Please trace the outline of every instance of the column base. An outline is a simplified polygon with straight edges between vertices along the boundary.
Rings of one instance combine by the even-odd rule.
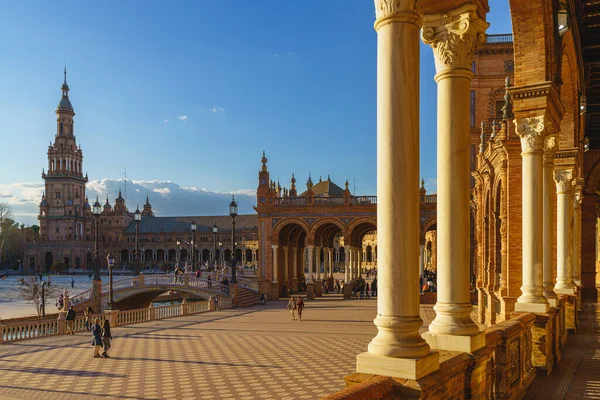
[[[291,283],[291,287],[292,293],[298,293],[298,278],[292,278]]]
[[[558,303],[558,298],[548,298],[549,307],[557,307],[559,302]]]
[[[315,295],[318,297],[322,297],[323,293],[322,286],[322,281],[319,279],[318,278],[314,285],[315,291]]]
[[[281,296],[279,284],[276,282],[272,282],[271,285],[271,298],[274,300],[279,300],[280,296]]]
[[[311,282],[309,283],[307,283],[307,290],[306,299],[309,300],[314,300],[315,298],[315,284]]]
[[[357,364],[357,372],[362,373],[379,375],[405,379],[417,380],[439,369],[439,352],[430,352],[427,356],[415,359],[388,357],[379,355],[375,355],[368,352],[365,352],[358,355],[356,360]]]
[[[515,302],[514,312],[524,312],[543,313],[547,313],[547,312],[549,308],[549,304],[547,303],[521,303],[517,302],[516,304]]]
[[[569,288],[567,289],[554,289],[555,293],[560,294],[571,295],[575,295],[575,288]]]
[[[474,335],[465,336],[434,333],[430,332],[425,332],[422,336],[432,349],[452,351],[459,351],[469,353],[471,353],[485,346],[485,332],[480,332]]]

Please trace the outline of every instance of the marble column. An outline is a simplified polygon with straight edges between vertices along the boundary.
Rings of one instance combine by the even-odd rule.
[[[557,197],[557,280],[555,288],[555,292],[563,294],[574,294],[574,286],[572,278],[572,264],[569,256],[573,245],[570,233],[572,218],[571,209],[572,201],[571,197],[573,177],[573,171],[569,169],[554,170],[554,179],[556,183]]]
[[[489,24],[478,17],[475,4],[466,4],[444,14],[424,15],[423,42],[432,46],[436,68],[435,80],[438,87],[437,126],[437,173],[438,179],[437,202],[437,300],[435,307],[436,317],[429,326],[429,331],[424,336],[430,346],[437,349],[472,352],[485,345],[485,336],[471,317],[472,307],[470,300],[470,139],[470,97],[472,73],[472,56],[476,45],[485,43],[485,31]],[[416,286],[417,278],[411,284]],[[418,241],[414,248],[416,253]]]
[[[348,282],[350,279],[350,259],[349,254],[347,246],[344,250],[345,260],[344,278],[344,282]]]
[[[284,282],[287,284],[289,281],[289,246],[283,246],[284,260]]]
[[[354,253],[352,248],[348,246],[349,269],[350,267],[350,279],[351,281],[355,279],[354,268]]]
[[[306,279],[307,283],[313,283],[312,277],[313,259],[313,251],[315,246],[311,245],[307,245],[308,257],[308,275]]]
[[[543,278],[543,249],[544,245],[543,228],[543,148],[545,132],[544,128],[544,116],[515,119],[516,131],[521,140],[522,156],[522,279],[521,294],[515,305],[515,312],[537,312],[542,313],[547,312],[549,305],[548,301],[544,295]]]
[[[581,286],[581,220],[582,216],[581,209],[582,200],[581,187],[577,186],[574,192],[574,201],[573,205],[574,209],[573,220],[573,280],[576,285]]]
[[[357,372],[382,375],[417,380],[439,368],[439,353],[430,351],[430,347],[418,333],[423,322],[420,316],[419,294],[417,270],[419,237],[419,87],[420,54],[419,33],[422,22],[420,15],[420,0],[400,0],[394,1],[376,0],[377,64],[377,195],[378,203],[377,224],[379,256],[377,315],[374,322],[379,332],[368,345],[368,352],[357,355]]]
[[[278,283],[278,245],[272,245],[273,257],[273,279],[272,283]]]
[[[292,256],[293,260],[292,273],[292,290],[297,293],[298,285],[298,247],[292,247]]]
[[[320,268],[321,266],[321,246],[315,246],[315,251],[316,271],[316,280],[319,281],[321,280]]]
[[[358,250],[357,253],[358,258],[357,256],[358,262],[357,260],[358,268],[358,276],[361,277],[362,277],[362,273],[363,267],[364,257],[363,259],[364,254],[362,251]]]
[[[331,247],[329,250],[328,248],[328,252],[329,270],[329,275],[332,279],[333,277],[333,250]]]
[[[554,291],[553,262],[553,236],[554,232],[553,225],[553,216],[554,212],[553,195],[556,190],[553,177],[554,165],[554,156],[556,149],[556,138],[553,136],[549,136],[545,139],[544,146],[544,151],[543,190],[543,241],[544,245],[543,250],[543,279],[544,295],[548,301],[550,306],[557,306],[558,298]]]

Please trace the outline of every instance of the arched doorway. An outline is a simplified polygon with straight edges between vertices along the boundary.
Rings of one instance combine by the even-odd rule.
[[[250,249],[246,249],[245,251],[245,255],[246,263],[252,263],[252,250]]]
[[[128,265],[129,261],[129,250],[127,249],[123,249],[120,254],[120,257],[121,265]]]
[[[163,249],[159,249],[157,252],[157,261],[160,262],[164,262],[165,260],[165,253]]]
[[[45,271],[48,272],[51,270],[53,263],[54,259],[53,254],[52,252],[46,252],[45,257]]]
[[[150,249],[146,249],[144,252],[144,263],[146,267],[150,267],[153,262],[153,251]]]
[[[231,249],[226,249],[224,252],[224,261],[228,262],[231,261]]]
[[[209,262],[210,260],[210,250],[206,249],[203,249],[202,252],[202,258],[203,262]]]

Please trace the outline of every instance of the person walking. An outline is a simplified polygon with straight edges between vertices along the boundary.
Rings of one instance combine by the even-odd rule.
[[[296,301],[296,305],[298,313],[298,320],[301,321],[302,313],[304,307],[304,303],[302,299],[302,298],[299,297],[297,303]]]
[[[287,307],[291,314],[292,318],[292,320],[296,320],[295,311],[297,307],[297,304],[295,298],[292,296],[290,296],[290,299],[288,303]]]
[[[72,277],[71,282],[71,287],[74,288],[75,281]]]
[[[107,353],[111,346],[112,337],[111,333],[110,326],[108,319],[105,319],[104,322],[102,333],[102,342],[104,346],[104,351],[101,355],[106,358],[110,358]]]
[[[73,304],[72,306],[71,304],[70,308],[67,313],[66,318],[66,334],[70,333],[72,336],[74,333],[73,329],[74,325],[74,322],[76,315]]]
[[[92,333],[92,344],[94,347],[94,356],[92,357],[101,357],[100,353],[100,349],[103,343],[102,342],[102,329],[100,325],[100,318],[97,317],[94,321],[94,324],[91,331]]]
[[[93,315],[93,310],[90,305],[84,310],[85,322],[85,329],[90,332],[91,326],[90,322],[92,321]]]
[[[218,295],[215,295],[213,299],[214,303],[215,311],[219,311],[219,302]]]

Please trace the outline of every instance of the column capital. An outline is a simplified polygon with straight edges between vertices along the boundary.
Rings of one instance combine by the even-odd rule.
[[[374,0],[376,19],[374,26],[375,32],[385,25],[392,23],[410,23],[415,25],[420,28],[422,25],[422,20],[420,14],[421,9],[419,0]]]
[[[553,165],[553,161],[557,150],[557,137],[554,135],[548,135],[544,140],[544,164],[551,166]]]
[[[315,246],[313,245],[308,245],[305,247],[312,250]]]
[[[289,246],[282,246],[284,252],[287,253],[289,250]]]
[[[278,248],[278,245],[272,245],[273,246],[271,246],[273,250],[274,248],[274,250]]]
[[[554,180],[556,184],[557,190],[557,194],[567,193],[567,194],[571,192],[572,185],[573,179],[573,169],[561,169],[554,171]]]
[[[520,137],[522,150],[523,152],[527,152],[539,150],[542,150],[544,143],[543,141],[544,137],[544,131],[545,127],[544,122],[544,115],[540,116],[525,118],[518,118],[514,120],[517,135]]]
[[[421,36],[424,43],[430,45],[433,49],[437,74],[436,82],[446,73],[466,77],[470,79],[473,75],[471,71],[474,50],[480,44],[485,44],[485,32],[489,24],[478,17],[476,4],[466,4],[447,13],[427,15],[424,16],[424,24]]]

